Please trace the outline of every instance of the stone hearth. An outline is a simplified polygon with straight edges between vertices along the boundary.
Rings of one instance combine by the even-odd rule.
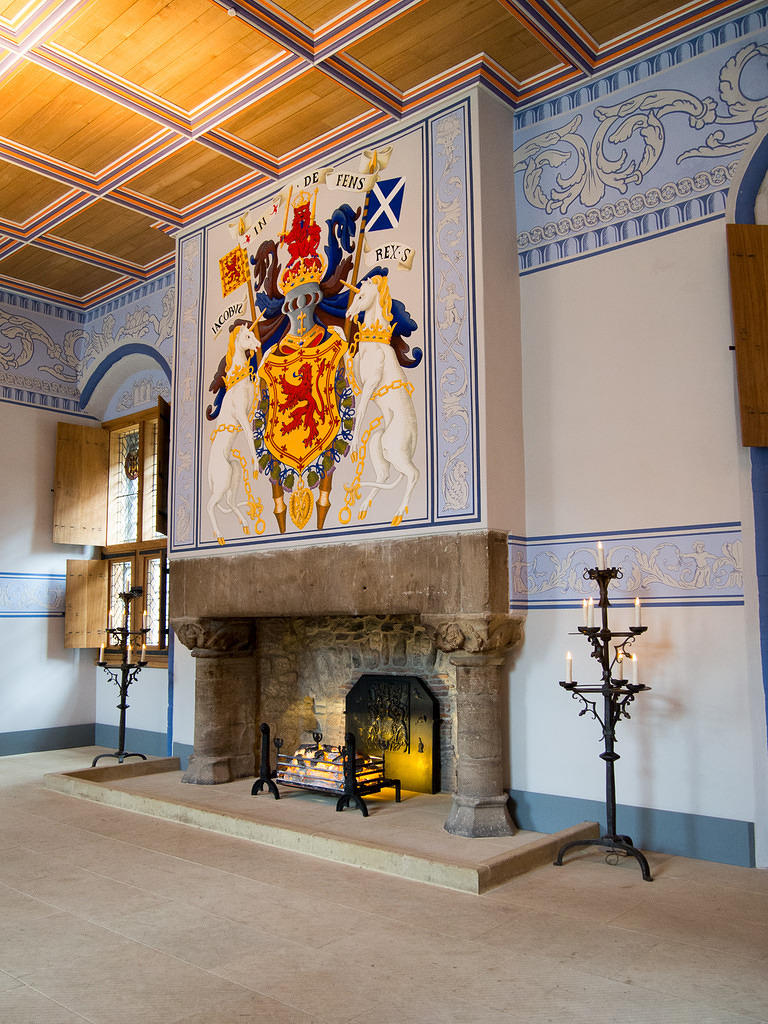
[[[264,552],[177,559],[171,563],[171,626],[196,660],[195,740],[185,782],[213,784],[253,775],[259,720],[278,723],[288,746],[319,725],[330,743],[343,739],[343,697],[363,672],[382,671],[422,676],[440,700],[444,787],[454,793],[446,830],[464,836],[510,835],[514,830],[508,813],[502,757],[503,666],[507,653],[522,639],[522,621],[508,614],[507,538],[505,534],[483,531],[354,543],[272,549]]]

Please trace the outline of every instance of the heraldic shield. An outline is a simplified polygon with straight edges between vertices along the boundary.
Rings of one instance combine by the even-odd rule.
[[[266,383],[269,396],[269,408],[264,436],[264,445],[278,461],[302,474],[307,467],[331,446],[342,424],[334,388],[336,370],[348,346],[344,338],[334,333],[315,345],[294,348],[288,338],[267,354],[259,368],[259,375]]]

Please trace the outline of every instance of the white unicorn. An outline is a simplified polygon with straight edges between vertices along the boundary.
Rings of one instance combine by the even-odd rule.
[[[378,274],[364,280],[359,287],[349,286],[355,294],[345,316],[358,324],[358,349],[353,366],[360,391],[356,412],[356,420],[352,443],[353,458],[364,459],[369,453],[376,480],[361,481],[360,485],[371,488],[364,506],[358,514],[360,519],[365,518],[379,490],[395,488],[404,478],[405,488],[399,507],[392,520],[393,527],[399,525],[408,510],[408,503],[420,476],[419,471],[413,460],[418,436],[416,412],[411,396],[413,385],[407,382],[390,341],[393,331],[391,308],[392,301],[386,276]],[[382,414],[370,423],[364,433],[368,408],[373,401]],[[389,480],[392,469],[398,474],[393,480]],[[365,313],[365,322],[360,324],[359,315]]]
[[[217,419],[217,424],[212,433],[208,464],[209,497],[206,508],[213,532],[219,544],[223,545],[225,541],[216,518],[216,510],[234,513],[240,521],[243,533],[250,534],[249,523],[240,508],[246,507],[257,534],[263,533],[266,525],[261,518],[262,502],[252,496],[250,482],[257,474],[252,423],[258,391],[258,385],[250,365],[250,352],[261,352],[260,340],[252,328],[241,323],[231,328],[229,344],[224,367],[222,384],[226,389]],[[242,479],[247,501],[236,503],[235,497],[239,479]]]

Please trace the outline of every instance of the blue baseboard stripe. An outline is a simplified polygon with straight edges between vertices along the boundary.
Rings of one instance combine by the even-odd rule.
[[[168,739],[167,734],[158,732],[126,728],[126,748],[132,751],[143,753],[152,756],[165,757],[169,756],[180,757],[182,770],[185,770],[193,750],[193,745],[173,741],[171,754],[168,750]],[[113,725],[97,724],[95,728],[95,745],[116,748],[119,736],[118,727]]]
[[[83,724],[0,733],[0,757],[26,753],[94,745],[95,727],[93,723]]]
[[[755,867],[754,823],[750,822],[631,806],[617,805],[617,831],[630,836],[637,847],[646,850],[746,867]],[[522,829],[551,833],[585,821],[596,821],[605,828],[605,805],[598,801],[515,790],[510,790],[516,823]]]

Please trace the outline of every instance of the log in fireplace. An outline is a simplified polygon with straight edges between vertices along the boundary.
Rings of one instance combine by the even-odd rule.
[[[335,810],[340,811],[346,807],[355,806],[368,818],[369,812],[364,796],[378,793],[385,788],[394,788],[396,803],[401,802],[401,784],[399,779],[387,777],[384,754],[378,757],[357,753],[354,734],[347,733],[344,747],[322,744],[323,735],[317,731],[313,735],[314,743],[303,745],[292,754],[282,754],[283,740],[276,736],[273,742],[277,751],[277,769],[271,770],[270,745],[270,727],[265,723],[261,723],[261,746],[260,773],[250,792],[255,796],[266,788],[277,800],[281,797],[277,783],[303,790],[338,796]]]

